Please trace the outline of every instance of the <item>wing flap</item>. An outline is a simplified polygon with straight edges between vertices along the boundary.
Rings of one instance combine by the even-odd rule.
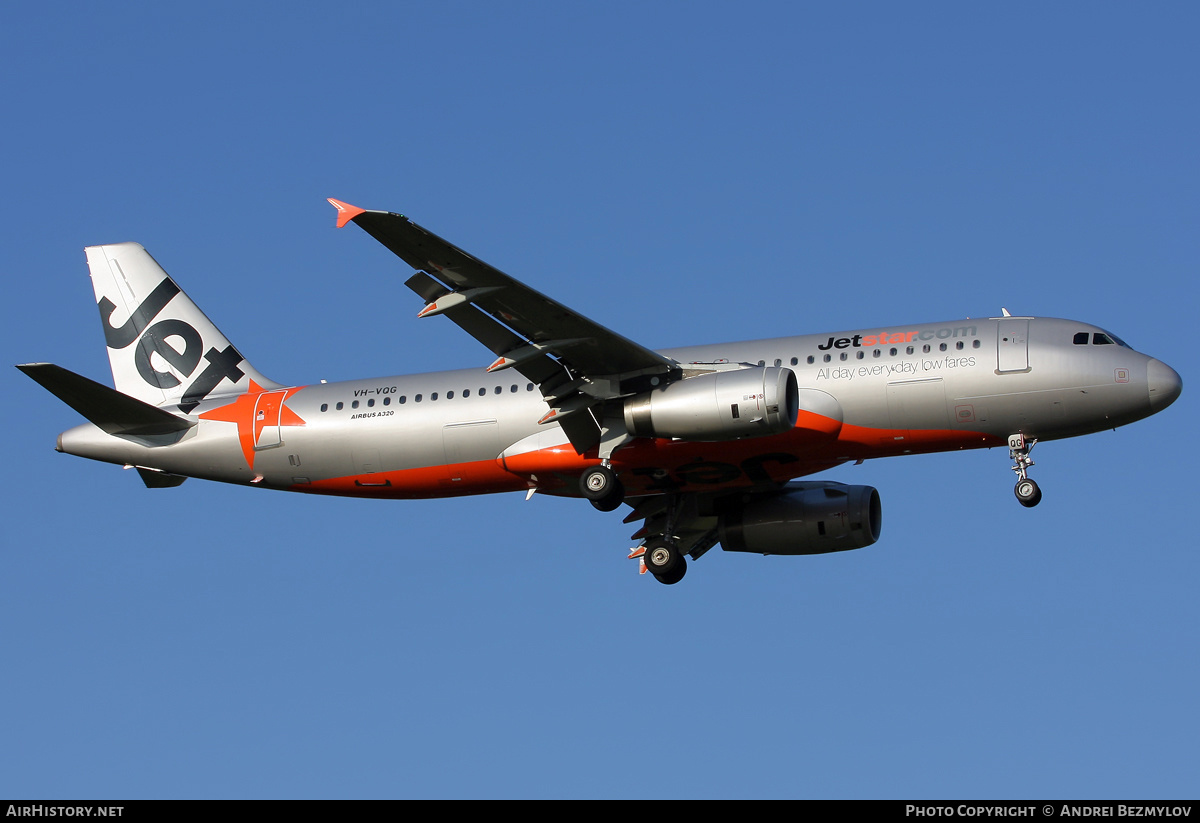
[[[689,555],[694,560],[699,558],[716,544],[719,538],[718,520],[711,510],[714,500],[722,495],[687,494],[649,497],[630,502],[633,510],[622,522],[631,523],[642,519],[643,525],[630,538],[643,541],[642,549],[653,540],[669,535],[682,554]],[[642,552],[636,550],[630,557],[640,557]]]

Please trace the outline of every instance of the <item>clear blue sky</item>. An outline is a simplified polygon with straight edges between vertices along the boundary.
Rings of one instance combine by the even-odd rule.
[[[0,340],[7,363],[49,360],[108,383],[110,377],[82,247],[134,239],[144,244],[260,370],[279,381],[302,383],[483,365],[491,356],[448,322],[418,321],[405,266],[358,229],[336,230],[327,197],[404,213],[495,265],[647,346],[667,346],[997,314],[999,309],[1093,321],[1176,367],[1187,385],[1167,412],[1119,431],[1040,446],[1034,454],[1046,501],[1034,511],[1017,506],[1004,450],[880,461],[829,473],[828,478],[876,485],[884,501],[883,539],[871,549],[806,559],[708,553],[675,588],[637,577],[627,527],[583,503],[518,495],[393,504],[308,497],[190,481],[175,490],[146,490],[133,472],[53,453],[54,436],[80,418],[10,366],[0,373],[5,458],[0,602],[0,797],[744,797],[1194,797],[1200,793],[1196,435],[1200,10],[1193,4],[439,3],[12,4],[0,29],[5,310]]]

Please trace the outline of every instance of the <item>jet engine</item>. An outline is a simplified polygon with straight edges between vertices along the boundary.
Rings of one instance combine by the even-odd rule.
[[[881,531],[881,501],[877,490],[868,486],[854,486],[831,482],[793,482],[777,494],[731,497],[719,514],[719,535],[723,550],[764,554],[795,555],[818,554],[861,548],[876,543]]]
[[[629,399],[623,408],[627,430],[635,436],[671,438],[690,441],[714,442],[779,434],[790,430],[795,426],[799,407],[796,376],[790,369],[777,367],[754,367],[708,373],[674,382]]]

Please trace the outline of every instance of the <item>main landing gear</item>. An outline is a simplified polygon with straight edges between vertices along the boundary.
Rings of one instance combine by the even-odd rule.
[[[667,495],[649,502],[644,500],[636,505],[634,513],[626,521],[643,517],[645,524],[633,537],[646,536],[644,543],[631,551],[630,559],[638,559],[641,573],[650,572],[661,584],[670,585],[680,582],[686,574],[688,565],[687,555],[696,560],[717,542],[715,525],[696,528],[696,498],[687,496]],[[676,532],[681,528],[686,532],[682,536]]]
[[[645,553],[643,559],[647,570],[651,572],[659,582],[669,585],[674,584],[682,580],[687,570],[687,563],[685,557],[673,541],[665,538],[661,538],[649,542],[645,547]]]
[[[1042,498],[1042,493],[1037,483],[1027,476],[1029,468],[1036,464],[1029,457],[1030,452],[1037,442],[1036,438],[1027,440],[1023,434],[1013,434],[1008,437],[1010,456],[1017,464],[1011,468],[1017,474],[1018,479],[1014,489],[1014,493],[1021,505],[1031,508],[1039,504]]]
[[[660,535],[649,540],[629,554],[631,559],[640,558],[645,570],[649,572],[661,583],[671,585],[682,580],[687,570],[687,561],[678,541],[674,536],[675,524],[680,512],[679,501],[670,497],[665,512],[657,511],[652,515],[645,513],[639,515],[650,523],[650,516],[662,520],[661,527],[657,522],[652,529]],[[581,492],[598,510],[607,512],[617,509],[624,501],[624,487],[605,459],[600,465],[591,467],[581,475],[579,483]],[[644,527],[638,534],[645,534],[649,527]],[[640,517],[631,515],[626,522]],[[703,550],[692,555],[698,557]]]
[[[580,478],[580,489],[584,497],[591,501],[592,505],[601,512],[615,511],[624,501],[624,490],[623,485],[606,463],[587,470]]]

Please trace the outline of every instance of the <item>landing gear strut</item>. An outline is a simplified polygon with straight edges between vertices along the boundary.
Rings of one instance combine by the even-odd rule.
[[[1013,492],[1022,506],[1031,507],[1038,505],[1042,498],[1042,493],[1036,482],[1028,477],[1028,469],[1036,464],[1029,457],[1030,452],[1037,442],[1036,438],[1027,440],[1023,434],[1015,434],[1009,436],[1008,440],[1010,452],[1010,456],[1017,464],[1011,468],[1017,474],[1018,479]]]
[[[606,464],[590,468],[580,477],[580,489],[583,496],[590,500],[593,506],[600,511],[607,512],[617,509],[624,500],[624,490],[623,485],[612,470]]]

